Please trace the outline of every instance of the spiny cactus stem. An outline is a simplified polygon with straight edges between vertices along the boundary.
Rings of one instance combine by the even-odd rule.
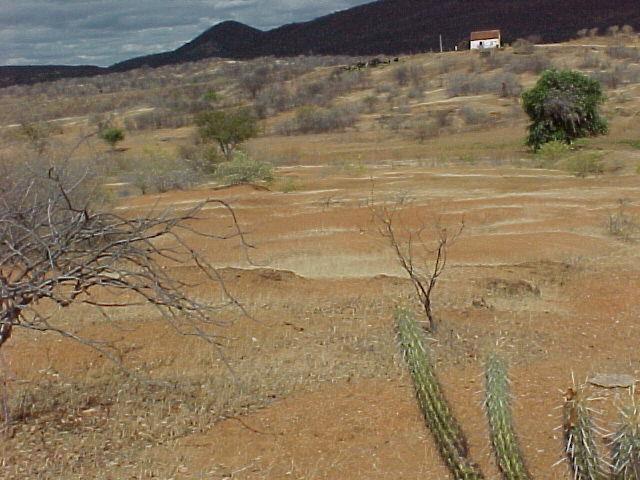
[[[569,388],[565,396],[564,415],[564,425],[565,450],[575,480],[603,480],[607,477],[604,472],[604,462],[599,454],[595,440],[595,430],[583,392],[578,387]]]
[[[506,368],[502,360],[493,354],[487,361],[485,377],[486,381],[486,396],[485,405],[490,427],[492,445],[502,477],[506,480],[529,480],[531,476],[526,467],[518,443],[513,425],[509,401],[509,385]]]
[[[400,345],[414,382],[418,402],[426,422],[435,439],[440,454],[453,476],[457,480],[483,480],[484,477],[478,466],[469,459],[466,439],[445,398],[424,345],[423,333],[414,318],[411,312],[399,308],[395,313]]]

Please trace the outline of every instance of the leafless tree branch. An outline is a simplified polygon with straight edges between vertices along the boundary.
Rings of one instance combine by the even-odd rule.
[[[441,226],[439,221],[432,222],[436,232],[436,238],[425,239],[426,222],[418,229],[400,231],[400,221],[399,217],[406,202],[401,200],[389,205],[376,206],[371,199],[370,208],[373,219],[378,227],[378,233],[385,238],[393,250],[400,266],[407,274],[411,281],[428,322],[428,330],[434,333],[438,326],[437,320],[433,312],[432,296],[439,279],[445,270],[447,263],[449,248],[461,234],[464,228],[464,219],[454,231]],[[428,245],[436,245],[431,250]],[[415,251],[420,248],[420,252]]]
[[[177,332],[186,335],[197,335],[216,345],[217,336],[208,326],[220,326],[219,314],[221,307],[234,306],[247,313],[224,285],[220,273],[185,240],[184,234],[216,240],[237,239],[245,250],[253,248],[247,241],[232,207],[222,200],[206,199],[186,212],[169,210],[150,212],[144,217],[132,217],[121,215],[95,205],[90,185],[91,171],[72,169],[67,161],[59,165],[40,164],[40,170],[13,167],[0,172],[0,347],[9,339],[16,327],[40,331],[51,331],[82,342],[106,352],[104,345],[82,338],[65,328],[55,325],[41,313],[43,304],[52,304],[62,309],[75,304],[83,304],[105,310],[149,304],[156,308]],[[190,294],[194,286],[170,276],[170,266],[185,263],[194,264],[207,278],[221,285],[223,302],[215,303],[198,299]],[[199,215],[207,205],[218,205],[227,212],[232,232],[224,234],[203,233],[193,224],[204,219]]]

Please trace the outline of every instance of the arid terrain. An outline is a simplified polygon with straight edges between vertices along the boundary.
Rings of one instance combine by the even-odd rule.
[[[472,455],[489,478],[497,478],[483,407],[483,361],[494,350],[509,360],[515,423],[530,470],[536,479],[571,479],[563,459],[561,406],[565,389],[597,373],[624,373],[639,377],[640,201],[639,178],[640,96],[639,58],[615,58],[612,38],[598,37],[585,41],[536,48],[535,53],[513,54],[505,64],[469,53],[419,55],[364,73],[368,79],[336,94],[334,105],[368,102],[351,126],[323,133],[281,134],[277,126],[293,116],[294,108],[265,114],[261,134],[244,145],[250,156],[275,164],[274,181],[228,187],[207,177],[186,189],[142,194],[129,177],[130,163],[174,153],[192,141],[193,125],[129,130],[115,152],[93,138],[73,155],[97,155],[106,166],[105,182],[114,211],[133,216],[164,208],[187,209],[208,198],[222,199],[232,206],[250,247],[244,248],[237,239],[202,239],[187,231],[182,234],[219,271],[229,292],[245,307],[221,310],[220,348],[176,334],[160,315],[147,306],[115,311],[107,321],[96,311],[74,307],[50,313],[76,334],[115,342],[121,353],[121,367],[74,340],[17,329],[0,353],[0,372],[6,428],[0,443],[0,478],[193,479],[450,479],[416,405],[413,387],[397,345],[393,313],[398,304],[419,310],[412,287],[387,240],[380,233],[379,212],[393,208],[401,242],[407,232],[421,230],[425,248],[417,250],[415,261],[431,264],[433,243],[443,229],[462,232],[448,250],[448,264],[432,296],[439,329],[428,340],[445,391],[469,439]],[[454,92],[456,74],[476,78],[505,73],[509,63],[534,56],[560,66],[618,75],[608,86],[604,112],[610,122],[610,135],[580,142],[574,151],[545,156],[532,154],[523,144],[527,122],[516,95],[491,90]],[[55,127],[46,136],[52,156],[60,155],[94,127],[90,102],[65,116],[60,113],[80,92],[55,97],[54,89],[66,90],[63,82],[1,91],[3,155],[33,155],[34,146],[18,134],[27,103],[34,119]],[[114,117],[119,123],[147,108],[158,108],[159,85],[151,96],[139,84],[176,73],[160,69],[104,93],[86,96],[105,105],[117,98]],[[221,284],[200,277],[194,264],[165,265],[176,277],[193,283],[193,296],[218,299]],[[628,398],[628,390],[589,387],[605,426],[616,420],[616,408]],[[232,228],[225,210],[205,207],[193,228],[210,233]],[[202,70],[226,99],[245,96]],[[533,84],[538,74],[527,69],[512,74],[523,89]],[[336,67],[318,66],[301,75],[305,82],[321,78]],[[599,167],[582,172],[571,159],[589,156]],[[636,37],[619,40],[630,51],[637,47]],[[610,66],[584,67],[587,58]],[[407,67],[406,80],[393,72]],[[425,133],[415,122],[431,125]]]

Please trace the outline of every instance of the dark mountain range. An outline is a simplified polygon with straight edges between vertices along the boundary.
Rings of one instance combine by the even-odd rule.
[[[213,57],[245,59],[261,56],[290,56],[312,54],[334,54],[363,55],[413,53],[439,49],[439,35],[443,36],[445,48],[450,49],[459,42],[468,39],[470,31],[499,28],[506,42],[531,35],[539,35],[548,43],[574,38],[578,29],[628,24],[640,28],[640,8],[637,0],[457,0],[380,0],[302,23],[285,25],[269,31],[261,31],[237,22],[223,22],[211,28],[190,42],[173,51],[135,58],[101,69],[97,67],[0,67],[0,87],[16,83],[31,83],[47,79],[131,70],[145,66],[156,67]]]

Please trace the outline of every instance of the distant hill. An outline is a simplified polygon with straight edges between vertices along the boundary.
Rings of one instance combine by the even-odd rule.
[[[547,42],[563,41],[575,37],[578,29],[628,24],[640,29],[640,10],[637,0],[465,0],[380,0],[302,23],[285,25],[269,31],[261,31],[237,22],[223,22],[209,29],[190,42],[173,51],[135,58],[114,65],[105,70],[94,67],[67,67],[74,70],[63,70],[59,67],[24,67],[18,72],[15,67],[0,67],[0,87],[16,83],[28,83],[67,76],[77,72],[82,75],[128,70],[145,66],[156,67],[213,57],[245,59],[261,56],[289,56],[313,54],[346,55],[405,54],[439,49],[439,35],[443,36],[445,48],[452,49],[458,42],[468,39],[470,31],[499,28],[506,42],[531,35],[539,35]]]
[[[110,73],[110,69],[93,66],[73,66],[51,65],[44,65],[42,66],[0,66],[0,88],[17,84],[31,84],[64,78],[87,77],[108,73]]]

